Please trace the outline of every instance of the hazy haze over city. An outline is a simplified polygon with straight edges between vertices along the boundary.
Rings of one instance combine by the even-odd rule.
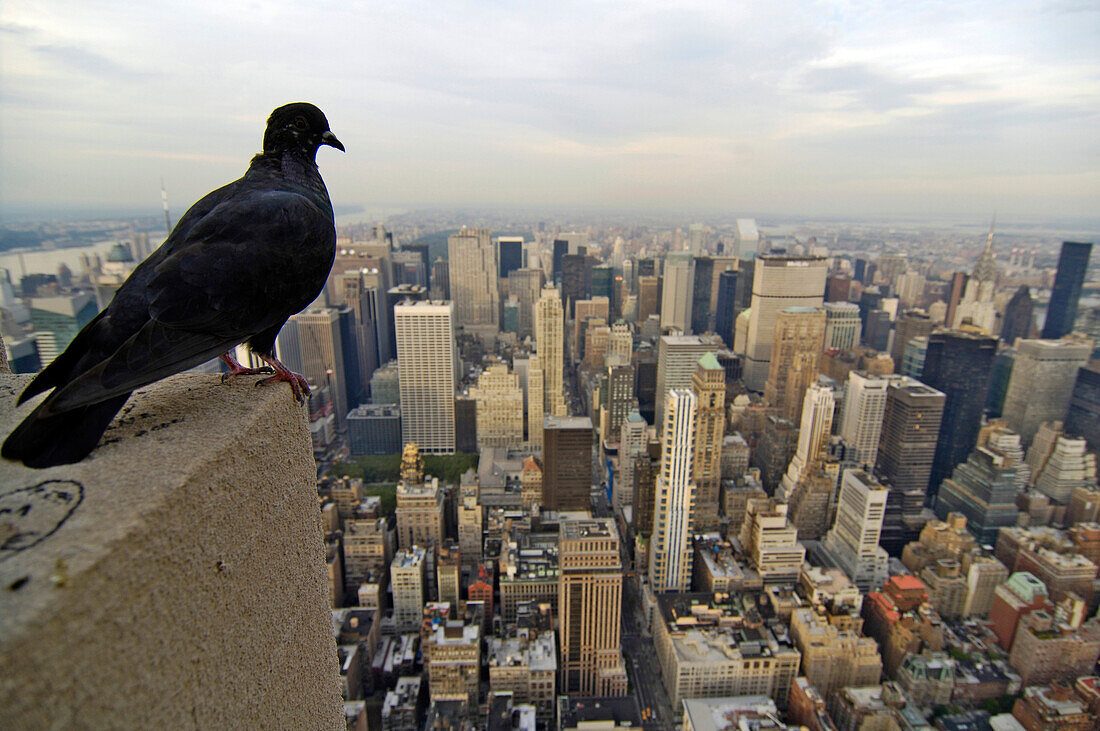
[[[0,205],[5,212],[106,208],[157,211],[162,176],[176,215],[205,192],[238,176],[259,147],[264,119],[274,106],[300,98],[320,105],[348,150],[346,157],[325,148],[318,160],[337,206],[572,206],[632,210],[859,216],[988,216],[996,209],[1001,219],[1095,216],[1100,200],[1100,6],[1092,2],[831,2],[713,3],[709,2],[537,3],[509,6],[486,3],[131,3],[9,0],[0,9],[3,102],[0,106]]]

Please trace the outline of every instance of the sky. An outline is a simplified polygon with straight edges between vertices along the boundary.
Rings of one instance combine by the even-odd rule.
[[[1095,0],[711,2],[631,0],[627,2],[325,1],[218,1],[5,0],[0,5],[0,210],[159,208],[162,177],[176,215],[206,192],[239,176],[260,146],[265,118],[277,105],[302,99],[320,105],[348,153],[322,148],[318,161],[336,206],[431,208],[461,207],[590,208],[727,215],[956,216],[990,219],[1100,218],[1100,7]]]

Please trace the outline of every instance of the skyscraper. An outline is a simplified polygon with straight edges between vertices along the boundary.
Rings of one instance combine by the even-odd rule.
[[[713,336],[665,335],[660,338],[658,346],[657,379],[655,401],[655,424],[662,425],[664,421],[663,410],[668,392],[674,388],[691,389],[692,375],[700,358],[706,353],[716,353],[720,346],[721,340]]]
[[[591,418],[585,417],[571,417],[546,415],[544,419],[543,442],[543,504],[547,509],[574,511],[589,510],[592,479],[593,429]]]
[[[333,390],[337,423],[342,425],[348,410],[344,349],[339,312],[331,307],[302,312],[292,316],[288,322],[293,324],[278,336],[281,343],[280,350],[295,351],[292,342],[296,340],[297,352],[300,359],[300,373],[311,383],[319,387],[329,385]]]
[[[721,456],[725,422],[725,373],[713,353],[707,353],[699,361],[692,377],[692,389],[696,402],[693,480],[696,486],[695,513],[694,525],[696,530],[705,531],[718,528],[721,475]]]
[[[622,575],[618,532],[612,519],[587,519],[563,520],[559,529],[559,572],[558,607],[560,634],[560,692],[585,696],[621,695],[626,692],[626,675],[620,648],[620,627]]]
[[[1017,352],[1001,413],[1007,424],[1019,434],[1025,446],[1030,444],[1040,425],[1045,422],[1061,421],[1065,419],[1079,368],[1087,364],[1092,352],[1092,342],[1087,340],[1056,340],[1018,339],[1016,347]]]
[[[824,302],[823,307],[826,314],[826,319],[823,350],[849,350],[855,348],[861,341],[861,323],[858,305],[848,302]]]
[[[888,554],[878,545],[886,509],[887,489],[867,473],[861,470],[847,470],[842,477],[835,524],[827,534],[823,543],[824,548],[862,592],[870,591],[882,585],[888,577]]]
[[[583,254],[568,254],[563,257],[562,265],[561,297],[570,320],[575,316],[575,305],[577,301],[588,298],[588,290],[586,283],[587,256]]]
[[[708,256],[696,256],[694,260],[693,282],[690,306],[690,323],[691,331],[698,334],[711,330],[710,324],[713,310],[710,306],[711,298],[711,289],[713,284],[715,263],[714,259]]]
[[[1057,339],[1072,332],[1077,313],[1079,299],[1088,265],[1092,243],[1063,242],[1054,283],[1042,333],[1042,339]]]
[[[653,592],[685,592],[691,587],[692,555],[692,540],[696,502],[696,488],[693,478],[696,398],[690,391],[674,389],[666,396],[662,429],[662,459],[656,489],[653,530],[650,547],[649,568],[650,582]]]
[[[479,452],[488,447],[499,447],[517,449],[522,446],[524,433],[523,426],[524,415],[522,390],[519,384],[519,377],[503,364],[493,364],[480,374],[477,388],[471,390],[471,396],[476,400],[477,442]]]
[[[869,470],[876,461],[886,406],[888,385],[905,379],[900,376],[875,376],[862,371],[852,371],[849,375],[849,381],[843,405],[839,433],[852,451],[851,460]]]
[[[1005,307],[1000,336],[1001,340],[1011,347],[1017,338],[1031,338],[1034,330],[1033,311],[1034,307],[1029,287],[1022,284],[1013,295]]]
[[[453,305],[449,302],[422,301],[396,305],[395,314],[403,439],[418,445],[422,452],[439,454],[455,452],[455,383],[457,368],[453,323]]]
[[[906,345],[914,338],[930,335],[933,327],[933,322],[929,315],[920,310],[907,310],[898,317],[895,324],[895,336],[890,352],[892,358],[897,366],[902,364]]]
[[[737,315],[736,300],[739,272],[735,270],[721,271],[718,280],[717,302],[715,314],[715,331],[722,339],[727,348],[732,348],[734,343],[734,323]]]
[[[515,298],[519,306],[517,336],[522,339],[534,335],[534,309],[543,288],[544,277],[541,269],[533,268],[520,268],[508,273],[507,284],[509,295]]]
[[[796,486],[803,477],[813,474],[827,455],[835,408],[835,398],[832,388],[813,382],[805,393],[796,452],[792,458],[777,495],[789,502]]]
[[[524,266],[523,258],[524,238],[520,237],[501,236],[497,240],[498,249],[499,275],[500,279],[506,279],[510,273]]]
[[[965,461],[976,444],[998,341],[991,337],[955,331],[930,334],[921,381],[945,394],[945,401],[942,420],[929,488],[929,497],[933,497],[943,479],[950,475],[955,466]]]
[[[650,316],[658,314],[660,310],[660,277],[653,275],[638,276],[638,304],[637,321],[640,327]]]
[[[564,358],[564,318],[561,298],[558,288],[548,286],[543,288],[541,295],[535,306],[535,329],[536,345],[543,372],[543,381],[544,385],[543,404],[544,414],[565,415],[563,388]]]
[[[767,402],[778,409],[780,416],[796,423],[800,421],[802,402],[807,388],[816,380],[824,336],[826,319],[825,311],[819,307],[795,306],[785,308],[777,314],[767,380],[764,389],[764,397]]]
[[[689,252],[675,252],[668,255],[665,260],[663,276],[663,289],[661,303],[661,328],[673,327],[684,332],[691,332],[691,314],[695,261]]]
[[[476,334],[493,336],[499,328],[499,292],[497,280],[498,265],[496,248],[493,244],[491,230],[482,228],[468,229],[464,226],[459,232],[448,237],[448,251],[450,290],[454,305],[454,324]]]
[[[893,541],[892,550],[900,551],[905,544],[904,521],[906,516],[919,519],[928,489],[944,408],[945,394],[912,379],[905,378],[891,383],[887,386],[886,401],[875,471],[890,486],[892,507],[884,531]]]
[[[796,257],[765,255],[756,259],[752,285],[752,296],[746,347],[744,381],[749,390],[763,391],[769,373],[776,322],[779,312],[789,307],[820,307],[823,303],[827,261],[825,257]]]
[[[759,233],[754,219],[736,219],[734,236],[735,254],[743,259],[750,259],[757,254],[759,245]]]

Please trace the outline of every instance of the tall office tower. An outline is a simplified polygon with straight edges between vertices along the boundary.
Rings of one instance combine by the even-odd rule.
[[[337,312],[342,347],[345,378],[344,384],[345,398],[349,410],[367,401],[367,383],[363,376],[359,354],[357,348],[359,331],[354,311],[348,307],[338,307]]]
[[[638,305],[637,320],[639,324],[644,323],[650,316],[657,315],[660,311],[660,279],[657,275],[638,276]]]
[[[732,348],[734,344],[734,325],[738,311],[736,307],[736,301],[739,273],[736,269],[721,272],[718,278],[717,304],[715,310],[715,331],[722,339],[727,348]]]
[[[346,383],[347,377],[339,312],[331,307],[314,310],[309,310],[292,316],[278,338],[280,351],[289,354],[292,363],[295,359],[292,353],[298,353],[300,368],[291,368],[304,376],[309,382],[321,387],[328,384],[333,391],[337,422],[342,425],[348,410]]]
[[[417,285],[400,284],[391,288],[385,293],[386,303],[386,327],[388,331],[388,341],[396,346],[396,339],[394,317],[394,307],[398,304],[408,301],[423,301],[428,299],[428,290],[424,287]]]
[[[797,423],[800,419],[802,404],[806,390],[817,378],[824,336],[826,317],[824,310],[819,307],[796,306],[783,309],[776,317],[768,377],[764,389],[764,397],[768,404],[778,409],[781,416]]]
[[[459,232],[448,237],[448,251],[450,290],[454,306],[454,325],[480,335],[494,336],[499,327],[499,300],[497,251],[493,244],[491,230],[482,228],[468,229],[464,226]]]
[[[626,675],[620,648],[620,626],[622,579],[619,538],[613,519],[582,518],[561,521],[559,532],[559,565],[558,606],[560,641],[560,693],[587,696],[625,695],[626,691]]]
[[[655,593],[689,591],[691,583],[694,518],[697,505],[693,469],[696,432],[696,399],[690,390],[673,389],[666,396],[662,429],[662,458],[656,488],[653,529],[650,547],[649,568],[650,586]]]
[[[402,633],[418,631],[421,626],[426,598],[425,587],[425,548],[417,546],[397,551],[390,566],[390,581],[393,597],[393,615],[396,631]]]
[[[951,477],[944,481],[936,498],[935,513],[942,520],[946,520],[949,513],[955,512],[966,516],[966,526],[981,544],[995,545],[1000,528],[1015,526],[1019,515],[1015,500],[1018,494],[1017,475],[1021,464],[1019,460],[992,446],[980,446],[971,453],[967,462],[956,467]]]
[[[714,330],[710,325],[713,311],[710,305],[712,294],[712,286],[714,277],[715,259],[705,256],[697,256],[694,260],[694,267],[692,291],[690,305],[690,325],[692,332],[702,333]]]
[[[648,441],[648,425],[635,407],[628,415],[622,424],[620,432],[619,463],[619,472],[614,485],[614,493],[616,507],[633,504],[633,488],[635,480],[636,458],[646,452]]]
[[[895,334],[890,353],[896,364],[902,364],[906,345],[914,338],[928,336],[931,332],[934,324],[929,315],[922,311],[910,309],[906,311],[899,316],[895,322]]]
[[[916,271],[909,270],[897,278],[894,290],[898,297],[901,306],[906,308],[920,306],[923,297],[926,281],[924,275]]]
[[[887,489],[869,474],[861,470],[846,470],[842,477],[835,524],[825,537],[822,547],[863,593],[881,586],[889,577],[888,567],[889,555],[879,544],[887,500]]]
[[[721,460],[725,421],[725,373],[714,354],[707,352],[699,361],[692,377],[692,391],[696,401],[693,479],[696,489],[694,526],[697,530],[708,531],[718,529],[721,476]]]
[[[438,478],[424,475],[422,458],[416,445],[408,442],[403,451],[401,467],[401,478],[397,485],[395,513],[399,548],[408,548],[415,545],[426,546],[440,546],[444,535],[443,494],[439,487]]]
[[[756,259],[746,346],[745,383],[750,390],[763,391],[770,369],[777,316],[783,310],[790,307],[820,307],[823,303],[824,288],[828,260],[824,257],[794,257],[765,255]]]
[[[706,353],[717,353],[721,343],[720,339],[714,336],[665,335],[660,338],[658,346],[657,378],[655,398],[656,424],[664,424],[663,410],[666,396],[672,388],[690,389],[692,381],[692,375],[700,358]]]
[[[929,498],[934,497],[939,485],[953,470],[957,464],[964,462],[976,443],[987,394],[993,360],[996,353],[997,341],[992,337],[961,332],[950,331],[930,334],[921,381],[945,394],[945,404],[929,488]]]
[[[796,452],[792,458],[782,482],[779,494],[784,500],[789,500],[794,488],[802,477],[814,472],[828,454],[828,447],[835,410],[835,397],[831,387],[817,383],[812,383],[805,393]]]
[[[575,306],[577,301],[588,299],[588,288],[586,284],[587,256],[583,254],[568,254],[563,257],[562,266],[561,297],[566,309],[569,320],[575,316]]]
[[[691,327],[691,313],[695,262],[693,257],[688,252],[674,252],[666,256],[662,284],[663,288],[660,311],[662,328],[672,327],[688,333]]]
[[[471,389],[471,396],[476,400],[477,444],[479,452],[489,447],[518,449],[523,445],[524,423],[523,395],[518,376],[501,363],[490,366],[479,375],[477,389]]]
[[[439,549],[439,555],[436,567],[438,601],[450,603],[454,607],[458,606],[460,594],[461,576],[461,554],[458,544],[448,537]]]
[[[527,373],[526,424],[527,443],[532,451],[541,452],[543,436],[545,377],[539,355],[532,355],[529,360]]]
[[[563,390],[564,356],[564,318],[560,291],[556,288],[548,286],[543,288],[540,298],[535,305],[535,329],[536,345],[543,372],[544,392],[543,410],[545,414],[566,415]]]
[[[875,473],[890,486],[892,503],[901,509],[892,512],[884,529],[892,550],[900,551],[906,542],[904,522],[906,517],[919,521],[927,492],[945,403],[945,394],[912,379],[903,379],[888,384]]]
[[[385,325],[379,318],[384,314],[384,305],[378,301],[378,289],[367,286],[362,271],[352,270],[342,274],[337,283],[341,291],[336,300],[353,311],[355,319],[355,339],[344,343],[354,343],[359,365],[360,377],[364,385],[369,384],[374,372],[382,363],[379,359],[378,336],[378,328]]]
[[[427,289],[429,282],[429,274],[420,251],[411,251],[399,250],[391,253],[390,257],[393,277],[392,281],[397,285],[403,284],[421,286]]]
[[[1018,432],[1025,446],[1030,444],[1041,423],[1065,420],[1068,411],[1078,369],[1087,364],[1092,352],[1092,342],[1088,340],[1065,338],[1061,340],[1020,339],[1016,341],[1017,352],[1001,414],[1010,428]]]
[[[1035,329],[1033,312],[1034,306],[1029,287],[1022,284],[1013,295],[1005,307],[1001,328],[1000,339],[1009,346],[1013,345],[1017,338],[1031,338]]]
[[[1054,283],[1042,333],[1042,339],[1056,339],[1071,333],[1077,316],[1078,303],[1088,265],[1092,243],[1063,242]]]
[[[517,334],[521,339],[534,335],[534,309],[543,288],[544,277],[541,269],[533,268],[520,268],[509,273],[507,283],[509,295],[515,297],[519,305],[519,326]]]
[[[1066,430],[1085,438],[1090,449],[1094,451],[1100,450],[1100,370],[1086,366],[1078,370],[1065,423]]]
[[[543,506],[548,509],[573,511],[589,509],[593,469],[593,425],[590,418],[546,415],[544,419],[543,446]]]
[[[65,350],[79,331],[96,316],[98,309],[94,296],[83,291],[71,294],[31,298],[30,315],[34,330],[33,335],[37,342],[41,365],[46,366]]]
[[[629,325],[626,322],[620,321],[611,326],[611,332],[607,352],[607,356],[620,356],[625,358],[629,361],[633,353],[633,334]]]
[[[591,274],[592,279],[590,293],[592,298],[601,297],[607,298],[610,304],[610,311],[613,317],[619,317],[621,302],[619,295],[619,289],[616,285],[616,281],[613,267],[608,264],[600,264],[592,267]]]
[[[861,335],[861,323],[859,313],[859,308],[856,304],[848,302],[825,302],[823,306],[826,316],[823,350],[849,350],[855,348],[860,343]]]
[[[734,237],[735,254],[743,259],[752,259],[758,252],[760,241],[755,219],[736,219]]]
[[[965,272],[954,272],[950,278],[947,293],[946,309],[943,322],[949,327],[951,323],[955,322],[957,308],[962,298],[966,288],[969,277]]]
[[[422,301],[396,305],[395,315],[403,439],[418,445],[422,451],[435,454],[448,454],[455,452],[455,381],[457,369],[453,324],[453,303]]]
[[[693,255],[698,256],[704,253],[708,250],[708,241],[707,230],[703,224],[699,223],[694,223],[689,226],[688,231],[688,249]]]
[[[924,363],[927,353],[928,337],[914,337],[906,344],[898,372],[902,375],[918,379],[922,378]]]
[[[551,277],[553,283],[560,286],[562,277],[563,257],[569,253],[569,241],[565,239],[557,238],[553,240]]]
[[[606,408],[601,409],[600,435],[603,440],[614,440],[618,438],[623,423],[632,410],[636,409],[636,399],[634,393],[634,368],[630,363],[629,359],[622,356],[608,357],[606,392]]]
[[[523,257],[524,237],[514,237],[502,236],[497,239],[498,250],[499,276],[502,280],[508,278],[510,273],[524,266]]]
[[[851,454],[845,454],[845,460],[849,459],[865,469],[871,469],[876,462],[885,413],[888,387],[891,383],[904,382],[904,376],[875,376],[862,371],[852,371],[849,375],[848,385],[843,404],[839,433],[851,450]]]
[[[430,295],[430,299],[435,300],[450,300],[450,269],[448,260],[440,257],[432,264],[432,269]]]

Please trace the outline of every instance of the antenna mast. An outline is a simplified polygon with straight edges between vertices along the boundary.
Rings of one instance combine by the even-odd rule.
[[[165,219],[166,229],[166,235],[170,235],[171,231],[171,223],[167,196],[163,176],[161,182],[162,201]]]

